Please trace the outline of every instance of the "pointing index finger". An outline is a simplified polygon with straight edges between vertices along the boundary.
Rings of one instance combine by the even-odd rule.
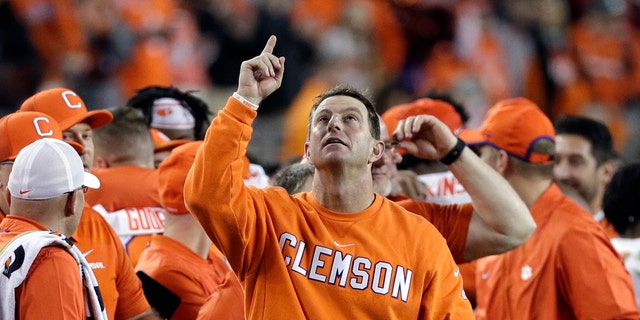
[[[276,43],[277,39],[275,35],[271,35],[268,40],[262,52],[263,53],[267,53],[272,54]]]

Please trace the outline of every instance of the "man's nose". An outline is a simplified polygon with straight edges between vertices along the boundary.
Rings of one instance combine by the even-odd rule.
[[[329,121],[329,125],[328,123],[329,129],[340,129],[341,127],[340,121],[339,117],[335,116],[332,116]]]

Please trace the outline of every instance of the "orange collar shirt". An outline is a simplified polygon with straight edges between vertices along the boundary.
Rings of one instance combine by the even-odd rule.
[[[33,262],[25,279],[15,292],[16,302],[16,319],[84,319],[86,315],[82,281],[77,262],[65,248],[55,246],[43,247]],[[0,248],[4,247],[14,237],[24,232],[48,229],[37,222],[27,218],[9,215],[0,224]],[[4,268],[12,266],[8,262],[2,261],[3,273],[8,271]]]
[[[462,287],[462,280],[444,239],[426,219],[410,213],[396,204],[378,195],[370,207],[358,213],[346,214],[331,211],[321,206],[311,193],[301,193],[291,196],[282,188],[259,189],[245,186],[242,177],[244,155],[252,132],[251,123],[258,113],[231,97],[209,129],[185,184],[185,199],[191,211],[217,246],[223,252],[245,289],[247,318],[276,319],[422,319],[475,319]]]
[[[99,213],[87,205],[85,205],[79,225],[72,238],[89,263],[98,281],[107,313],[109,319],[127,319],[139,315],[150,308],[142,290],[142,286],[124,249],[123,245],[115,231]]]
[[[621,260],[602,229],[588,213],[564,195],[556,185],[552,184],[539,198],[530,210],[537,224],[537,229],[527,242],[515,249],[503,254],[477,259],[476,283],[477,297],[476,319],[543,319],[547,320],[588,319],[640,319],[636,304],[632,281]]]
[[[143,251],[136,267],[136,271],[143,271],[155,280],[181,298],[181,303],[171,318],[178,319],[196,319],[200,308],[208,298],[224,280],[226,273],[221,273],[212,265],[211,260],[202,257],[185,245],[171,238],[156,234],[152,236],[150,246]]]

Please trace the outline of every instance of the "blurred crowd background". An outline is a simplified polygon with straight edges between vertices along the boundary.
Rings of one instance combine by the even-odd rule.
[[[78,93],[90,109],[107,108],[121,105],[138,90],[148,85],[170,85],[192,92],[209,103],[213,115],[236,88],[240,63],[260,52],[270,34],[279,36],[275,54],[286,57],[286,70],[282,88],[264,102],[254,126],[255,134],[248,151],[251,161],[272,172],[284,163],[299,156],[306,134],[307,114],[315,95],[338,84],[347,84],[365,91],[376,103],[380,113],[391,106],[425,96],[445,96],[464,106],[470,116],[466,127],[478,128],[487,109],[502,98],[524,96],[538,104],[552,119],[561,114],[587,115],[605,122],[613,134],[618,152],[627,160],[640,158],[640,0],[267,0],[0,0],[0,111],[3,115],[17,110],[24,99],[43,88],[66,87]]]

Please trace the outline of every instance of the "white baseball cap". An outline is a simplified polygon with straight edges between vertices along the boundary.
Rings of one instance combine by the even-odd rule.
[[[22,149],[18,154],[15,160],[9,177],[8,188],[12,196],[18,198],[32,200],[50,199],[78,189],[84,186],[94,189],[100,188],[100,182],[97,177],[90,173],[84,171],[83,163],[76,150],[67,143],[58,139],[44,138],[35,141]]]

